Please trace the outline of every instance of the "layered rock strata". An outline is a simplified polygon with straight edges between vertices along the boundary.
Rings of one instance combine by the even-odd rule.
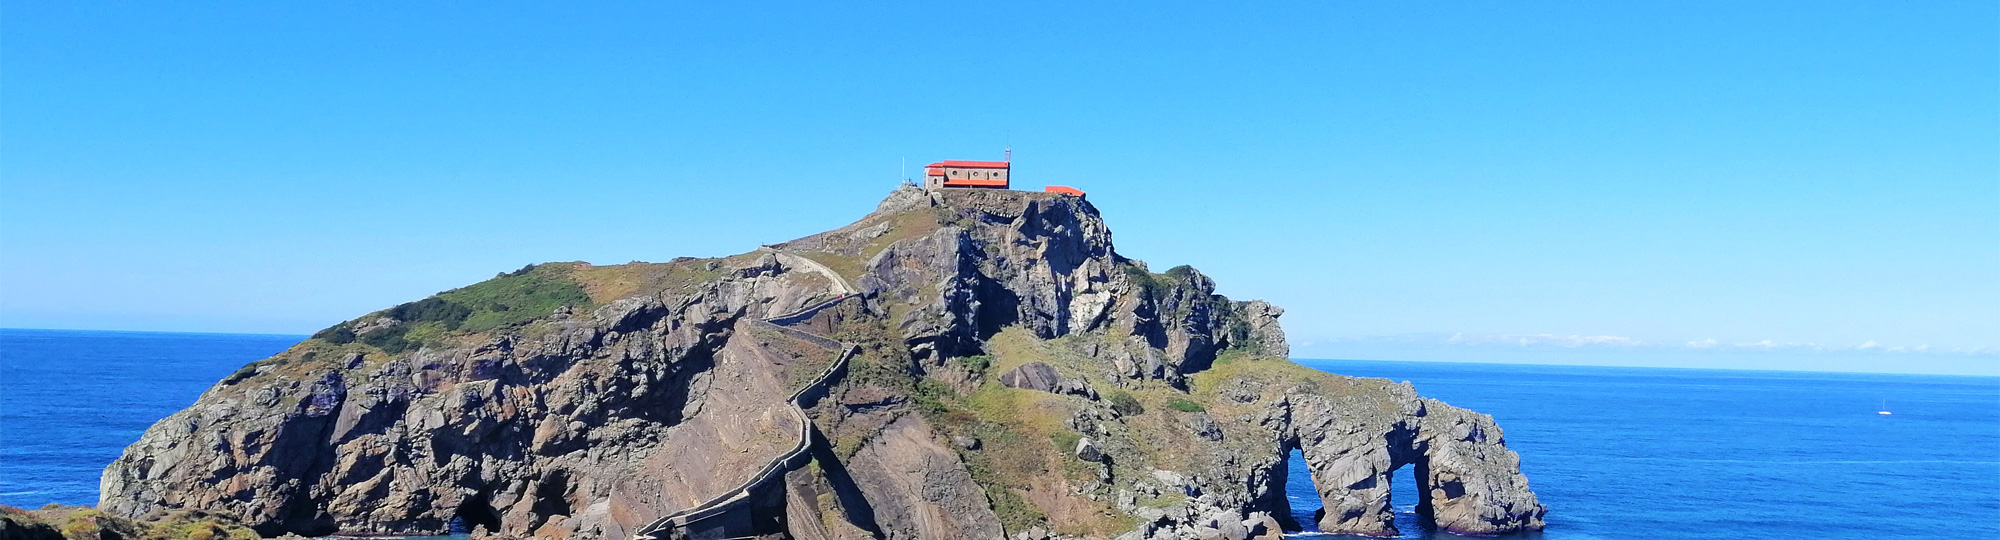
[[[1077,196],[1002,191],[901,189],[854,225],[732,257],[609,266],[542,264],[342,323],[277,356],[249,365],[151,429],[104,472],[101,508],[127,516],[185,508],[237,516],[263,534],[435,534],[458,525],[516,537],[625,539],[650,520],[711,500],[793,448],[798,425],[786,397],[827,368],[824,339],[861,345],[848,370],[811,409],[812,462],[767,485],[750,512],[760,532],[804,538],[1265,538],[1288,526],[1370,535],[1393,534],[1387,483],[1396,467],[1415,467],[1425,513],[1443,530],[1480,535],[1541,528],[1543,513],[1492,418],[1418,396],[1408,385],[1320,373],[1289,362],[1277,307],[1216,296],[1212,280],[1187,266],[1158,273],[1117,253],[1095,207]],[[1287,454],[1302,451],[1326,509],[1310,523],[1295,523],[1284,496]],[[781,320],[786,331],[760,321],[852,293],[860,298]]]

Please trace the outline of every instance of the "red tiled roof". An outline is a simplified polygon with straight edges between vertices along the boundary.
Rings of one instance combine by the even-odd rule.
[[[993,168],[1004,169],[1010,167],[1010,162],[974,161],[966,161],[948,160],[934,163],[924,166],[928,167],[978,168]]]

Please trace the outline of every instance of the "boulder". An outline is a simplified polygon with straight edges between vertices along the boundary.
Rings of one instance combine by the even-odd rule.
[[[1074,454],[1078,459],[1089,462],[1099,462],[1105,459],[1104,455],[1092,439],[1086,437],[1079,439],[1074,451]]]
[[[1249,536],[1249,531],[1241,519],[1240,515],[1230,512],[1219,512],[1212,517],[1220,538],[1227,540],[1246,540]]]
[[[954,445],[965,450],[976,450],[980,448],[981,444],[978,438],[968,436],[958,435],[951,438]]]
[[[1242,523],[1246,530],[1247,538],[1251,540],[1280,540],[1284,537],[1282,526],[1271,514],[1264,512],[1253,512]]]
[[[1032,362],[1017,367],[1002,374],[999,379],[1002,385],[1013,388],[1027,389],[1045,392],[1056,393],[1063,383],[1062,377],[1052,366],[1041,362]]]
[[[1017,367],[1002,374],[999,379],[1003,386],[1067,395],[1073,395],[1093,400],[1099,399],[1099,393],[1086,381],[1079,378],[1062,377],[1053,367],[1041,362],[1032,362]]]

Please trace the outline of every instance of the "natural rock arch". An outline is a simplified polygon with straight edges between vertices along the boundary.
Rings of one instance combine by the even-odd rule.
[[[1396,389],[1407,397],[1398,401],[1399,409],[1373,410],[1317,395],[1292,395],[1278,405],[1288,421],[1277,442],[1281,465],[1274,466],[1272,485],[1258,508],[1284,520],[1292,518],[1284,492],[1289,453],[1296,450],[1303,454],[1322,507],[1315,517],[1320,532],[1380,536],[1397,535],[1391,498],[1392,475],[1402,467],[1414,467],[1418,515],[1439,529],[1456,533],[1486,534],[1539,527],[1544,510],[1532,496],[1518,470],[1518,455],[1506,450],[1491,417],[1420,398],[1405,384]],[[1285,523],[1289,528],[1304,524]]]

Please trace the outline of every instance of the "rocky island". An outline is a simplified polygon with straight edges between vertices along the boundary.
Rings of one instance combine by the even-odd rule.
[[[1313,525],[1323,531],[1381,536],[1395,533],[1389,501],[1391,471],[1414,466],[1421,512],[1441,530],[1482,535],[1541,529],[1544,512],[1491,417],[1418,396],[1407,383],[1325,374],[1290,362],[1277,306],[1216,296],[1211,279],[1186,265],[1160,272],[1114,251],[1111,232],[1089,201],[1070,194],[904,187],[853,225],[729,257],[615,265],[544,263],[340,323],[275,356],[250,364],[205,392],[194,405],[157,423],[104,471],[99,510],[131,518],[192,511],[232,517],[262,535],[427,535],[461,526],[497,537],[582,539],[783,537],[809,539],[1274,538],[1296,524],[1284,492],[1289,452],[1302,452],[1323,505]]]

